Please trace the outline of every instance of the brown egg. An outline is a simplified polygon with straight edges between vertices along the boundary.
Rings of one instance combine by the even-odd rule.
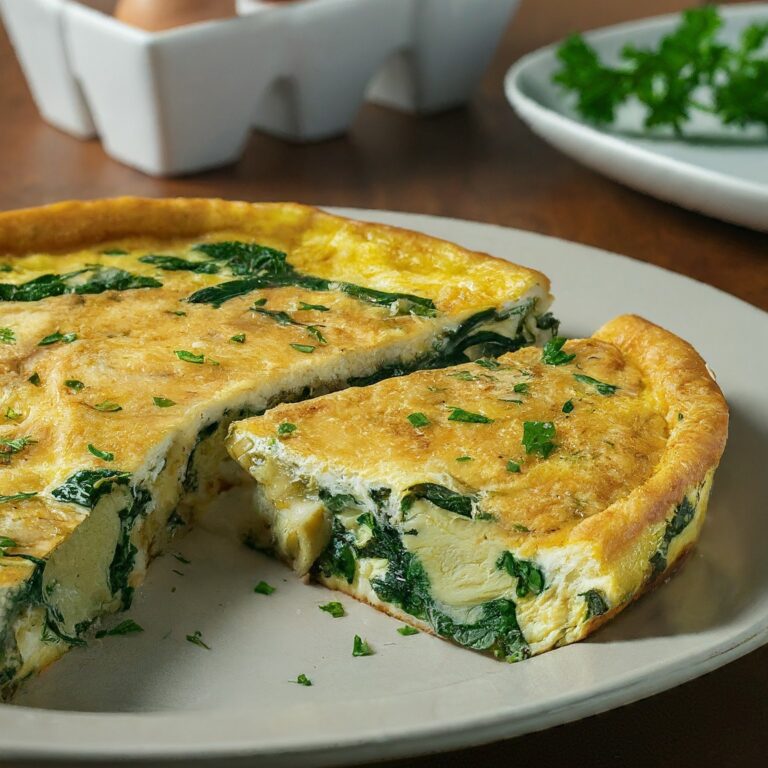
[[[235,0],[119,0],[114,14],[116,18],[127,24],[151,31],[158,31],[208,20],[232,17],[236,15]]]

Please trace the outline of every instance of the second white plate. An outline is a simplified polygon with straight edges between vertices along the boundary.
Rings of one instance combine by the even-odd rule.
[[[620,111],[618,123],[611,129],[598,129],[584,122],[572,108],[573,99],[551,80],[559,66],[556,54],[557,45],[553,45],[525,56],[509,70],[505,83],[507,97],[521,118],[541,137],[578,161],[603,174],[638,190],[695,211],[760,230],[768,230],[768,138],[764,132],[755,132],[739,138],[731,131],[724,131],[712,120],[696,119],[688,129],[691,140],[645,135],[642,130],[642,110],[630,108]],[[605,61],[614,62],[623,45],[652,46],[679,24],[680,16],[676,14],[614,26],[584,35]],[[755,22],[768,23],[768,4],[755,3],[720,9],[725,21],[721,39],[736,42],[745,26]]]
[[[0,705],[0,754],[4,758],[102,760],[111,765],[118,759],[220,759],[241,756],[264,766],[305,766],[361,762],[471,745],[540,729],[634,701],[716,668],[762,644],[768,637],[767,487],[763,467],[768,436],[768,357],[762,352],[768,333],[768,315],[741,301],[679,275],[598,250],[537,235],[477,223],[374,211],[341,211],[352,216],[419,230],[540,269],[553,278],[556,310],[567,336],[588,335],[616,314],[640,313],[690,340],[714,368],[732,407],[731,436],[715,485],[701,545],[678,577],[631,607],[590,640],[510,666],[423,634],[404,638],[395,631],[399,623],[362,604],[341,597],[349,615],[335,620],[317,607],[336,596],[320,587],[304,585],[282,566],[222,535],[199,528],[175,544],[189,564],[169,554],[155,561],[129,615],[145,628],[144,634],[108,638],[72,652],[25,688],[15,705]],[[352,640],[357,633],[370,642],[377,654],[353,659]],[[254,595],[253,586],[262,578],[278,588],[271,596]],[[198,630],[211,651],[185,641]],[[313,680],[312,688],[292,683],[301,672]],[[233,500],[222,498],[223,513]]]

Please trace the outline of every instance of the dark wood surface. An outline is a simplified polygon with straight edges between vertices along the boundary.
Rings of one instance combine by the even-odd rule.
[[[81,142],[59,132],[40,121],[5,35],[0,30],[0,210],[66,199],[136,194],[151,196],[216,196],[247,200],[294,200],[318,204],[392,209],[467,218],[536,231],[611,250],[683,273],[768,310],[768,236],[691,213],[627,189],[586,170],[541,142],[515,117],[502,95],[501,82],[506,68],[523,53],[574,31],[681,8],[686,4],[672,0],[525,0],[476,96],[467,108],[428,118],[415,118],[372,106],[364,106],[349,136],[313,145],[297,146],[254,134],[242,159],[233,166],[171,181],[151,178],[107,158],[97,141]],[[399,763],[427,768],[462,766],[644,766],[766,766],[768,762],[768,646],[727,667],[668,692],[600,716],[490,746]]]

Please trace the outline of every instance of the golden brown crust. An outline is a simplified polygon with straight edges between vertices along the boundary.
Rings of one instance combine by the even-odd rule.
[[[659,411],[666,419],[669,435],[664,452],[653,475],[627,498],[605,510],[603,514],[584,521],[574,531],[574,536],[602,543],[604,556],[609,559],[618,558],[644,529],[663,522],[674,506],[703,482],[708,474],[717,467],[727,439],[728,425],[728,406],[705,362],[690,344],[657,325],[635,315],[625,315],[614,319],[596,332],[595,337],[616,345],[628,361],[641,370],[657,401]]]

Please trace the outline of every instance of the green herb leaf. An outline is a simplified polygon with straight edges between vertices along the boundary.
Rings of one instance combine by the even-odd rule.
[[[0,504],[23,500],[37,496],[37,492],[17,492],[19,493],[8,495],[0,495]]]
[[[556,336],[549,340],[545,345],[542,352],[542,361],[546,364],[556,366],[567,364],[573,360],[576,356],[575,354],[568,354],[562,351],[562,348],[566,342],[565,338]]]
[[[297,426],[295,424],[288,422],[283,422],[278,425],[277,430],[277,434],[281,436],[285,436],[289,435],[293,433],[297,430]]]
[[[723,23],[715,6],[706,5],[685,11],[678,26],[660,39],[656,47],[638,48],[630,44],[621,49],[619,65],[612,67],[601,62],[596,50],[579,35],[573,35],[558,48],[557,55],[562,66],[552,79],[577,97],[576,109],[585,119],[596,124],[607,124],[614,121],[618,109],[629,100],[638,101],[645,108],[644,124],[646,128],[668,127],[681,136],[693,110],[716,116],[725,125],[768,127],[768,106],[764,85],[768,76],[768,60],[762,52],[768,36],[768,23],[756,23],[744,27],[739,42],[730,46],[716,38]]]
[[[114,402],[106,400],[92,406],[96,410],[102,412],[117,412],[122,410],[122,406]]]
[[[407,511],[416,499],[422,499],[448,511],[467,517],[471,517],[475,497],[461,494],[442,485],[431,483],[422,483],[408,487],[408,493],[401,502],[401,507]]]
[[[108,249],[100,251],[102,255],[111,256],[117,256],[128,255],[128,251],[122,249],[116,248]]]
[[[179,360],[194,364],[204,364],[205,360],[205,355],[200,353],[200,355],[184,350],[175,350],[174,353]]]
[[[345,610],[341,602],[336,601],[332,601],[319,607],[320,610],[328,613],[334,618],[340,618],[345,616]]]
[[[546,459],[556,447],[552,440],[555,436],[556,431],[553,422],[531,421],[525,421],[523,425],[523,431],[522,444],[525,448],[526,454],[537,454]]]
[[[29,436],[24,436],[12,439],[0,439],[0,465],[10,465],[12,456],[19,453],[30,445],[38,443]]]
[[[605,614],[610,609],[603,591],[592,589],[579,594],[585,598],[587,606],[587,619]]]
[[[370,656],[374,654],[374,652],[368,643],[358,635],[355,635],[353,642],[353,649],[352,653],[353,657]]]
[[[206,274],[217,274],[220,270],[220,266],[214,262],[210,261],[192,261],[177,257],[168,255],[161,255],[151,254],[139,258],[140,262],[154,265],[164,270],[173,271],[189,271]]]
[[[460,463],[464,463],[468,462],[473,461],[473,457],[465,455],[464,456],[460,456],[456,457],[455,461]]]
[[[581,383],[594,387],[598,393],[604,396],[611,396],[620,388],[615,385],[605,383],[591,377],[581,374],[574,374],[574,378]]]
[[[424,414],[420,412],[415,412],[408,415],[407,419],[413,427],[418,428],[424,427],[430,424],[428,417]]]
[[[7,327],[0,327],[0,343],[11,345],[16,343],[16,337],[14,332],[11,328]]]
[[[77,334],[73,332],[63,334],[59,332],[56,332],[45,337],[38,342],[38,346],[45,346],[54,344],[60,342],[70,344],[78,338]]]
[[[480,366],[489,370],[496,370],[506,366],[504,366],[496,360],[492,358],[481,358],[474,361],[475,364]]]
[[[119,636],[143,632],[145,630],[132,619],[126,619],[114,627],[108,630],[101,630],[96,633],[95,637],[98,639],[109,636]]]
[[[570,413],[574,410],[574,406],[573,401],[569,399],[563,404],[562,408],[562,412],[566,414]]]
[[[4,536],[0,535],[0,559],[6,555],[5,549],[14,548],[18,546],[17,542],[11,538]]]
[[[314,304],[309,304],[302,301],[299,304],[299,309],[307,311],[312,310],[324,312],[330,311],[330,309],[324,305]]]
[[[312,682],[304,673],[300,673],[295,682],[300,685],[308,687],[312,686]]]
[[[474,381],[480,378],[468,371],[460,371],[455,373],[448,373],[448,375],[458,380],[467,381]]]
[[[169,313],[175,316],[182,317],[183,317],[187,316],[187,312],[179,310],[174,310],[176,311],[170,311]]]
[[[199,647],[203,648],[207,650],[211,650],[210,646],[205,643],[202,639],[202,635],[201,631],[197,630],[192,635],[186,635],[186,640],[191,643]]]
[[[170,399],[164,397],[158,396],[154,396],[153,399],[154,405],[161,408],[167,408],[176,405],[176,402]]]
[[[501,570],[506,570],[508,574],[517,580],[516,593],[519,598],[525,597],[530,593],[539,594],[543,591],[545,583],[542,571],[531,562],[526,560],[516,558],[512,553],[506,550],[496,562],[496,567]]]
[[[323,345],[327,345],[327,339],[323,335],[318,326],[307,326],[306,330],[309,335],[317,340],[319,344]]]
[[[285,326],[293,325],[298,326],[304,326],[304,324],[294,320],[287,312],[283,311],[269,310],[260,308],[255,305],[250,310],[254,312],[270,318],[275,321],[278,325]]]
[[[34,372],[28,379],[28,383],[29,382],[35,386],[40,386],[41,384],[41,379],[38,373]]]
[[[244,344],[246,340],[246,333],[238,333],[240,334],[233,335],[230,339],[231,342],[240,344]]]
[[[508,472],[513,473],[520,473],[521,469],[521,465],[515,461],[510,459],[507,463],[506,468]]]
[[[418,629],[415,628],[408,625],[403,625],[396,630],[400,635],[405,636],[412,636],[420,633]]]
[[[5,417],[10,420],[14,421],[20,419],[23,413],[16,411],[13,407],[9,406],[6,410]]]
[[[459,407],[449,406],[452,410],[447,420],[468,423],[491,423],[495,420],[482,414],[467,411]]]
[[[529,383],[518,383],[514,385],[513,390],[516,393],[527,393],[529,388]]]
[[[64,382],[65,387],[73,394],[81,391],[85,386],[83,382],[75,379],[69,379]]]
[[[89,443],[87,448],[90,453],[98,458],[108,462],[114,461],[114,453],[106,451],[103,451],[95,447],[93,444]]]
[[[50,494],[58,500],[79,505],[89,509],[93,509],[101,497],[111,492],[114,485],[127,485],[132,473],[103,468],[90,470],[79,470],[68,478],[64,483],[53,490]]]
[[[315,346],[296,343],[291,343],[290,346],[297,351],[302,353],[309,354],[314,352],[316,348]]]
[[[259,594],[266,595],[271,595],[277,589],[266,582],[262,580],[254,587],[254,592]]]

